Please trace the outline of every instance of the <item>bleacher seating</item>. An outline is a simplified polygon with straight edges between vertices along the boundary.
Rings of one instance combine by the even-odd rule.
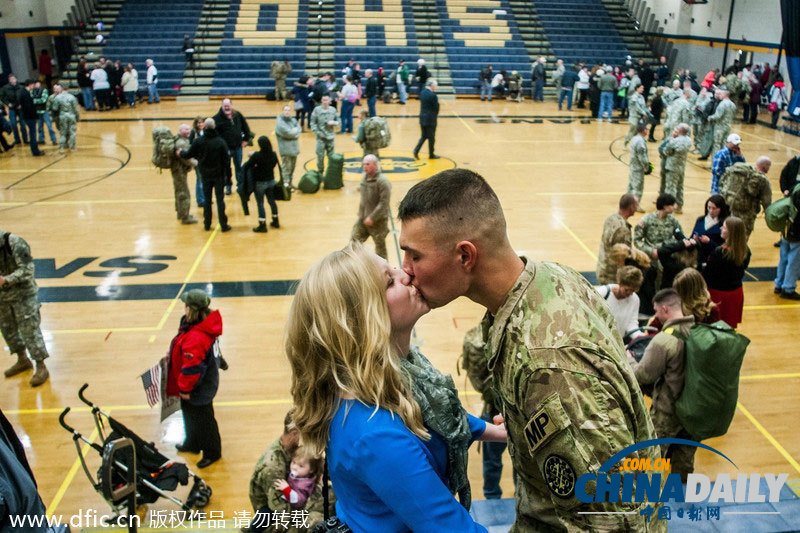
[[[569,65],[583,60],[589,65],[599,62],[607,62],[611,64],[622,64],[630,53],[623,39],[619,34],[604,5],[598,0],[562,0],[558,2],[547,0],[533,0],[534,6],[555,55]]]
[[[305,69],[306,43],[308,32],[308,3],[285,0],[269,4],[263,4],[256,0],[232,0],[219,53],[211,94],[216,95],[242,94],[249,95],[262,95],[274,88],[274,81],[269,76],[272,60],[289,60],[294,72],[289,75],[287,86]]]
[[[488,63],[492,64],[495,73],[505,69],[510,76],[512,70],[518,71],[526,81],[530,78],[531,61],[520,36],[509,6],[506,0],[436,0],[453,84],[457,94],[475,94],[478,90],[478,73]]]
[[[151,58],[158,69],[158,86],[160,95],[175,95],[182,80],[185,66],[185,58],[182,48],[184,34],[194,35],[203,6],[203,0],[171,0],[167,2],[160,0],[125,1],[120,10],[102,52],[105,57],[133,63],[139,74],[140,87],[145,85],[145,60]],[[152,15],[157,12],[158,18]]]

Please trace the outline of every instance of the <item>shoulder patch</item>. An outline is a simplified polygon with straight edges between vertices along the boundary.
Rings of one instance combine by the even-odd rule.
[[[556,430],[546,410],[542,409],[533,416],[524,428],[524,435],[530,451],[532,455],[536,449],[540,445],[547,440],[550,434]]]
[[[543,467],[543,476],[551,492],[560,498],[569,498],[573,495],[576,478],[575,471],[569,462],[562,456],[555,454],[551,454],[545,461]]]

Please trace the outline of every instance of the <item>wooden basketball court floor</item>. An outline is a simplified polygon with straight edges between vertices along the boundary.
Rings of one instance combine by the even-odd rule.
[[[208,511],[221,511],[228,521],[249,511],[248,481],[257,458],[279,434],[289,400],[290,371],[282,351],[282,336],[290,300],[286,290],[315,260],[347,243],[358,205],[358,148],[349,135],[336,136],[336,150],[349,157],[344,189],[306,195],[297,192],[290,202],[279,203],[281,228],[262,235],[250,231],[256,223],[254,202],[246,218],[236,196],[226,197],[232,232],[203,231],[202,224],[184,227],[176,221],[170,175],[151,166],[151,129],[159,124],[175,129],[195,116],[216,114],[220,102],[167,102],[107,113],[85,113],[78,129],[78,152],[61,156],[48,144],[46,157],[33,158],[24,146],[0,157],[0,227],[25,237],[37,261],[43,330],[49,351],[50,381],[35,390],[26,384],[30,374],[3,380],[0,404],[24,443],[48,512],[68,516],[91,509],[106,515],[107,507],[82,474],[70,436],[56,421],[64,406],[74,407],[67,421],[87,435],[93,435],[91,416],[75,395],[82,383],[89,383],[88,397],[172,457],[185,461],[214,488]],[[627,184],[627,152],[621,144],[628,123],[597,123],[581,110],[559,112],[554,103],[460,100],[442,100],[436,148],[442,159],[413,161],[411,151],[419,135],[416,99],[405,106],[378,104],[379,113],[389,117],[393,142],[383,166],[393,183],[392,210],[414,182],[453,165],[478,171],[493,185],[505,209],[512,245],[533,259],[559,261],[584,272],[593,272],[603,221],[613,211]],[[796,425],[800,409],[800,372],[796,350],[800,305],[774,296],[768,268],[777,266],[776,237],[759,218],[750,243],[754,255],[745,287],[745,312],[740,331],[752,340],[742,370],[739,407],[728,435],[707,442],[730,457],[742,472],[785,472],[800,480],[800,445]],[[223,442],[223,459],[202,472],[193,467],[199,456],[176,454],[173,445],[181,440],[181,423],[159,424],[159,411],[147,407],[139,376],[165,354],[184,308],[177,296],[187,285],[212,291],[212,307],[220,309],[225,324],[221,345],[231,369],[223,373],[215,405]],[[422,318],[415,333],[422,349],[442,371],[453,373],[468,411],[479,413],[482,404],[463,374],[455,375],[462,337],[482,316],[482,309],[463,298]],[[800,152],[800,139],[763,126],[734,124],[733,131],[742,134],[744,155],[752,162],[763,153],[775,162],[769,175],[776,199],[779,172],[787,160]],[[702,210],[710,184],[710,164],[691,157],[687,168],[685,213],[678,217],[687,233]],[[278,102],[233,100],[257,135],[273,135]],[[717,455],[698,449],[696,471],[710,475],[737,471]],[[295,184],[305,163],[314,163],[314,137],[308,132],[303,134]],[[481,458],[473,448],[469,467],[475,499],[482,498]],[[653,212],[659,178],[648,176],[642,206]],[[504,497],[514,494],[507,455],[503,479]],[[399,263],[394,234],[390,235],[390,261]],[[150,509],[175,509],[162,498]],[[90,453],[90,470],[95,471],[100,456]],[[655,144],[649,144],[651,160],[658,162]]]

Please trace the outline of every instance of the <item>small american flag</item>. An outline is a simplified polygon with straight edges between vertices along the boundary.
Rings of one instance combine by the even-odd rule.
[[[161,377],[161,362],[159,362],[141,375],[142,384],[146,394],[148,404],[151,408],[160,401]]]

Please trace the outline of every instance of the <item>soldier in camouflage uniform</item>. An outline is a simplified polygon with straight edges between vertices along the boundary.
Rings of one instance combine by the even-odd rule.
[[[675,197],[677,204],[676,213],[682,213],[685,171],[688,154],[692,146],[692,141],[688,135],[689,127],[687,123],[680,123],[674,129],[671,136],[660,148],[660,152],[664,158],[664,167],[665,171],[664,182],[664,192],[670,194]]]
[[[374,155],[375,157],[379,157],[379,148],[368,141],[366,134],[366,129],[369,118],[368,110],[362,108],[359,113],[360,123],[354,140],[361,145],[363,152],[363,158],[370,154]]]
[[[40,305],[37,297],[38,287],[34,278],[34,265],[29,246],[25,240],[16,235],[0,230],[0,331],[12,355],[16,355],[17,361],[3,373],[7,377],[11,377],[34,367],[33,363],[27,357],[28,352],[35,363],[35,370],[29,384],[34,387],[41,385],[48,379],[49,373],[44,361],[49,356],[40,329]]]
[[[745,224],[748,239],[754,229],[755,219],[762,206],[765,211],[772,201],[772,193],[770,184],[766,175],[771,166],[771,160],[765,156],[760,156],[756,163],[756,169],[745,163],[736,163],[728,168],[720,179],[720,193],[730,207],[731,215],[741,218]]]
[[[47,109],[56,125],[60,133],[59,144],[59,153],[64,153],[67,145],[73,153],[76,149],[76,137],[77,123],[80,117],[78,100],[75,97],[65,90],[63,85],[58,83],[53,85],[53,93],[48,100],[47,105]]]
[[[727,90],[719,90],[720,101],[714,113],[708,117],[708,121],[709,125],[713,126],[713,141],[711,153],[715,153],[725,145],[725,141],[730,133],[732,122],[736,114],[736,105],[731,101]]]
[[[292,187],[292,180],[297,157],[299,154],[299,138],[303,128],[298,124],[298,120],[292,115],[293,111],[291,106],[288,105],[283,108],[282,114],[277,117],[275,133],[278,143],[278,147],[281,158],[281,164],[280,168],[282,180],[287,186]]]
[[[641,199],[643,194],[644,182],[644,176],[652,173],[652,167],[649,160],[649,156],[645,139],[648,133],[648,123],[643,121],[637,125],[637,134],[630,143],[629,152],[629,182],[627,192],[635,195],[637,199]],[[644,210],[637,206],[637,211],[644,212]]]
[[[260,515],[267,515],[273,512],[284,512],[291,513],[292,509],[289,502],[284,499],[281,492],[273,486],[275,480],[286,479],[292,455],[299,445],[300,435],[293,423],[290,411],[285,417],[283,434],[271,444],[259,459],[251,476],[249,488],[249,496],[254,512],[260,512],[252,521],[249,530],[254,532],[265,531],[272,533],[278,532],[301,533],[310,530],[313,525],[323,520],[323,512],[324,502],[322,497],[321,488],[317,486],[307,501],[304,510],[309,512],[309,517],[307,521],[309,528],[276,528],[270,521],[270,527],[259,527]],[[335,502],[333,490],[329,488],[329,502],[332,507]]]
[[[558,264],[537,262],[518,257],[508,239],[505,218],[498,199],[484,179],[467,169],[446,170],[413,186],[398,207],[402,226],[400,245],[405,252],[403,267],[430,307],[440,307],[463,295],[489,309],[480,326],[486,342],[485,363],[506,422],[509,449],[517,475],[516,518],[512,533],[558,530],[583,531],[665,531],[665,521],[648,521],[638,513],[647,507],[647,503],[581,503],[574,493],[579,476],[597,471],[601,464],[626,446],[654,438],[654,429],[636,379],[631,372],[614,319],[601,297],[578,272]],[[652,459],[659,457],[659,450],[649,447],[631,454]],[[590,514],[586,513],[628,513],[632,514]],[[610,470],[619,472],[620,463]]]
[[[170,169],[173,181],[175,201],[175,207],[178,219],[185,225],[194,224],[198,222],[190,213],[190,208],[191,202],[187,179],[187,172],[193,168],[191,163],[182,157],[172,156]],[[175,137],[175,147],[177,151],[189,150],[191,144],[189,137],[191,130],[191,126],[184,123],[179,126],[178,133]]]
[[[657,212],[645,215],[634,228],[634,246],[655,260],[659,260],[657,249],[664,244],[675,240],[675,229],[682,231],[679,221],[672,214],[675,208],[676,200],[671,194],[664,193],[658,196],[656,203]]]
[[[647,108],[645,100],[643,96],[644,86],[638,85],[634,93],[629,96],[628,109],[628,121],[630,126],[625,138],[624,144],[626,147],[629,142],[637,133],[638,125],[640,121],[648,121],[650,113]]]
[[[664,91],[664,93],[662,96],[662,100],[665,108],[668,108],[670,104],[676,100],[681,97],[682,91],[680,84],[680,80],[675,79],[672,83],[672,87]]]
[[[387,260],[386,237],[389,233],[388,222],[390,211],[390,202],[391,184],[381,173],[379,160],[373,155],[366,155],[363,160],[364,173],[360,185],[360,200],[358,212],[358,218],[352,229],[351,240],[363,242],[371,236],[375,244],[375,253]]]
[[[706,136],[707,129],[711,127],[708,123],[706,114],[699,110],[704,110],[708,108],[709,104],[714,97],[705,87],[703,87],[694,102],[694,114],[691,123],[693,126],[693,137],[696,151],[701,151],[701,146]]]
[[[676,126],[681,123],[685,123],[690,124],[694,115],[693,109],[689,100],[689,91],[681,91],[678,98],[674,99],[672,103],[667,108],[666,116],[664,124],[664,138],[669,137]]]
[[[596,269],[597,278],[601,284],[617,283],[616,275],[619,265],[611,259],[611,252],[614,244],[623,244],[630,246],[632,241],[631,232],[632,226],[627,221],[639,208],[638,198],[631,193],[627,193],[620,198],[618,212],[608,216],[604,223]]]
[[[290,94],[286,88],[285,81],[289,73],[292,73],[292,67],[288,61],[279,61],[275,60],[271,64],[270,76],[275,80],[275,99],[279,101],[287,99]]]
[[[339,116],[335,108],[330,106],[330,96],[326,95],[321,98],[321,105],[315,107],[311,115],[310,122],[311,128],[316,136],[317,169],[321,175],[324,173],[324,160],[326,151],[329,158],[334,152],[334,143],[336,132],[336,127],[340,125]]]

